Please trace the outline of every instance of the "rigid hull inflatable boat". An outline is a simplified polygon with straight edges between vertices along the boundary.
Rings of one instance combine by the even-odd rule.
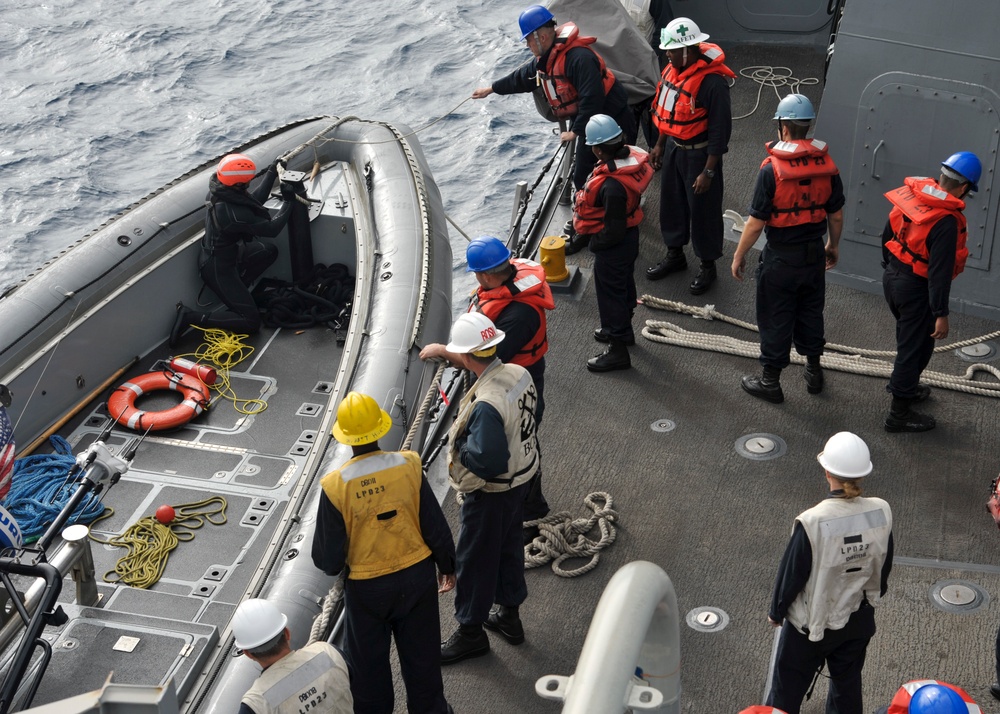
[[[19,453],[51,451],[49,435],[65,437],[73,454],[89,453],[66,488],[88,490],[83,499],[92,503],[96,492],[114,512],[94,524],[90,534],[104,542],[162,506],[225,499],[225,523],[219,514],[172,552],[159,580],[145,589],[102,580],[125,552],[120,548],[62,536],[62,523],[51,523],[40,543],[5,552],[0,568],[9,586],[23,595],[23,613],[9,603],[0,642],[5,651],[2,711],[36,707],[92,691],[130,685],[134,703],[155,701],[147,711],[185,711],[234,711],[259,669],[235,650],[227,625],[238,603],[251,596],[271,599],[288,615],[294,647],[303,645],[333,581],[315,568],[310,556],[320,477],[351,456],[329,436],[340,400],[351,390],[371,394],[393,418],[393,429],[380,441],[385,448],[422,444],[429,430],[418,410],[434,379],[434,369],[418,360],[419,345],[446,340],[449,331],[452,259],[440,196],[420,149],[406,129],[355,118],[320,117],[291,124],[236,148],[263,168],[281,156],[305,184],[309,204],[275,241],[281,255],[264,277],[291,282],[315,265],[347,265],[349,309],[313,329],[265,328],[245,341],[253,353],[229,371],[231,390],[240,399],[261,400],[243,411],[218,396],[207,410],[179,429],[146,433],[114,424],[105,404],[115,388],[199,347],[203,332],[190,329],[172,349],[167,342],[178,303],[211,307],[216,297],[200,282],[198,263],[209,180],[219,159],[205,164],[146,197],[99,228],[0,298],[0,379],[15,395],[9,409]],[[152,412],[176,404],[168,392],[146,397],[137,407]]]

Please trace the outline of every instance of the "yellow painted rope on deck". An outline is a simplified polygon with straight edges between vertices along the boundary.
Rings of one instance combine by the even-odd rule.
[[[118,560],[114,569],[103,574],[103,581],[110,583],[120,583],[143,589],[149,588],[161,578],[170,554],[180,542],[193,540],[195,535],[193,531],[202,527],[207,522],[217,526],[227,523],[225,512],[227,505],[226,498],[215,496],[200,501],[172,506],[175,512],[175,519],[168,525],[162,524],[153,516],[143,517],[120,535],[104,541],[91,533],[90,538],[98,543],[127,548],[129,552]],[[213,504],[215,508],[196,510]],[[107,513],[93,523],[106,518]]]
[[[203,328],[192,324],[195,329],[201,330],[204,334],[203,341],[194,353],[179,356],[193,358],[197,361],[215,367],[218,375],[216,384],[207,386],[221,398],[232,402],[235,410],[243,415],[254,415],[263,412],[267,406],[266,402],[258,398],[242,399],[235,394],[230,381],[230,370],[251,356],[255,348],[243,342],[250,335],[233,333],[217,328]]]

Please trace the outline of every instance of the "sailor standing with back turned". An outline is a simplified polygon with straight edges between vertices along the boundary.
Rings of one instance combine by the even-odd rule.
[[[826,499],[797,516],[791,537],[781,561],[768,618],[773,627],[782,627],[767,703],[790,714],[799,714],[802,699],[825,662],[829,670],[830,682],[826,706],[826,714],[862,714],[862,672],[868,643],[876,631],[872,603],[885,593],[893,556],[892,513],[885,500],[861,496],[861,480],[873,470],[866,442],[851,432],[840,432],[831,437],[818,457],[830,490]]]

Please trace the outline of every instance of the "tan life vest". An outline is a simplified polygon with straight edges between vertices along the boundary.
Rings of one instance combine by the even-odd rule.
[[[309,714],[353,714],[354,710],[347,667],[343,657],[334,647],[324,642],[318,642],[292,652],[266,669],[242,698],[243,702],[257,714],[299,714],[308,707]]]
[[[539,459],[535,416],[537,404],[537,391],[530,374],[523,367],[494,360],[477,380],[461,401],[458,416],[450,431],[449,472],[452,488],[462,493],[480,490],[487,492],[506,491],[527,482],[536,474],[539,468]],[[503,421],[509,454],[507,472],[497,477],[486,480],[473,473],[462,464],[459,457],[458,438],[464,431],[475,403],[481,401],[487,403],[497,410]]]

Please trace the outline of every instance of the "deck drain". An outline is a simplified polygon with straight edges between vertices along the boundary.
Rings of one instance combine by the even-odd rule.
[[[729,621],[729,617],[727,613],[720,609],[711,607],[697,607],[686,614],[686,623],[693,629],[703,632],[715,632],[720,631],[728,625]]]
[[[781,438],[775,435],[763,433],[745,435],[736,441],[735,448],[740,455],[752,460],[767,460],[779,457],[785,454],[787,450],[787,445]]]
[[[996,345],[992,342],[987,341],[968,346],[955,350],[955,354],[964,361],[973,362],[982,362],[996,359],[998,353]]]
[[[988,593],[977,585],[970,582],[956,579],[939,581],[932,586],[929,593],[932,604],[939,609],[949,613],[962,614],[974,612],[988,604],[990,599]]]
[[[650,427],[654,432],[664,433],[672,431],[676,426],[675,422],[669,419],[658,419],[651,424]]]

